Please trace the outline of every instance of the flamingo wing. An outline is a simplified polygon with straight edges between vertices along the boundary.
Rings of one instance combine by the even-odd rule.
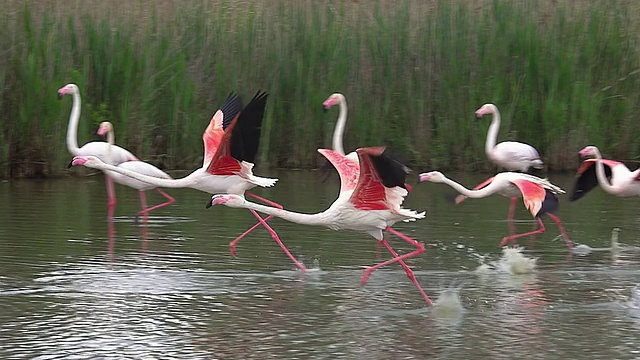
[[[598,182],[596,172],[596,165],[597,159],[588,159],[583,161],[577,172],[577,176],[572,193],[570,197],[570,201],[575,201],[586,195],[589,191],[598,186]],[[606,178],[610,181],[612,174],[612,168],[619,165],[623,165],[622,163],[612,160],[602,159],[602,161]]]
[[[402,201],[402,198],[407,194],[405,182],[410,169],[393,159],[383,154],[385,147],[373,147],[371,148],[360,148],[356,150],[358,156],[360,168],[360,172],[356,186],[349,200],[357,208],[363,210],[389,210],[390,208],[387,197],[387,189],[398,187],[405,189],[396,200]],[[393,205],[399,209],[400,203]]]
[[[243,106],[241,98],[236,94],[232,92],[227,98],[219,109],[214,114],[209,124],[205,130],[202,137],[204,145],[204,154],[203,167],[207,166],[213,158],[224,134],[224,130],[230,125],[233,120],[242,110]]]
[[[544,186],[541,184],[527,180],[521,179],[513,179],[509,181],[518,187],[523,196],[523,201],[526,208],[531,212],[534,217],[536,217],[542,208],[547,192]]]
[[[357,184],[360,171],[360,167],[359,163],[334,150],[326,149],[318,149],[318,152],[324,156],[336,169],[341,179],[341,183],[340,192],[350,191],[354,190]]]
[[[241,172],[243,162],[253,163],[258,150],[262,122],[268,94],[258,92],[242,111],[231,120],[229,124],[225,127],[223,135],[212,159],[207,168],[207,172],[214,175],[235,175]]]

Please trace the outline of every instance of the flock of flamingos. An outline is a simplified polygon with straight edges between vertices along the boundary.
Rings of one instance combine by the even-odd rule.
[[[140,160],[127,150],[114,144],[114,129],[110,122],[101,123],[97,134],[106,136],[107,142],[90,142],[79,148],[77,140],[77,129],[81,106],[79,88],[74,84],[68,84],[58,90],[58,96],[72,95],[73,101],[67,135],[67,147],[74,157],[70,165],[80,165],[101,170],[106,176],[109,217],[113,216],[116,201],[113,182],[138,189],[142,208],[139,216],[173,203],[174,199],[160,188],[191,188],[212,194],[208,207],[215,205],[249,209],[259,222],[229,243],[233,256],[237,242],[250,232],[260,226],[264,226],[282,249],[301,271],[306,272],[306,267],[293,256],[267,222],[274,216],[296,223],[323,226],[336,230],[348,229],[369,234],[383,245],[391,255],[391,259],[369,267],[365,270],[361,280],[364,286],[373,270],[398,262],[429,305],[433,304],[404,260],[422,254],[425,248],[421,243],[391,228],[398,221],[413,221],[425,218],[425,213],[403,208],[401,204],[411,189],[405,181],[410,169],[386,154],[384,147],[359,148],[346,155],[342,143],[347,114],[346,100],[342,94],[334,93],[322,104],[325,111],[337,105],[340,110],[333,137],[333,149],[317,149],[338,171],[341,183],[338,198],[323,212],[312,214],[299,213],[286,210],[279,204],[251,193],[252,187],[272,187],[278,180],[254,175],[252,169],[258,149],[262,122],[268,94],[260,91],[245,106],[239,96],[232,93],[215,113],[203,134],[204,150],[203,165],[184,178],[175,179],[153,165]],[[500,113],[494,104],[485,104],[475,112],[477,118],[492,115],[485,148],[489,160],[506,170],[469,189],[436,171],[419,174],[419,182],[445,183],[461,194],[454,201],[458,203],[467,197],[480,199],[497,193],[512,199],[507,219],[512,220],[517,198],[522,198],[525,205],[539,225],[538,230],[516,234],[510,221],[510,235],[503,238],[500,246],[525,236],[542,233],[546,230],[540,216],[547,215],[556,223],[569,249],[574,249],[558,217],[552,213],[559,207],[557,195],[565,192],[547,180],[528,174],[530,168],[543,168],[543,162],[535,148],[525,143],[508,141],[495,144],[500,126]],[[603,159],[596,146],[587,146],[579,152],[582,157],[594,157],[585,160],[577,172],[575,188],[569,199],[577,200],[599,184],[607,192],[616,196],[640,195],[640,169],[632,172],[621,162]],[[415,247],[414,251],[399,256],[383,236],[385,231],[397,236]],[[168,201],[147,208],[145,190],[157,190]],[[265,204],[248,201],[245,195]],[[269,215],[263,219],[257,212]]]

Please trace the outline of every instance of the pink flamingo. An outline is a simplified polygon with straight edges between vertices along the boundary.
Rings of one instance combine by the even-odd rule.
[[[516,198],[522,197],[525,206],[537,221],[540,229],[534,231],[507,236],[501,241],[500,246],[504,246],[508,241],[512,241],[525,236],[544,233],[546,229],[540,217],[544,213],[555,222],[569,249],[573,249],[573,244],[569,239],[558,217],[552,214],[559,206],[558,200],[555,194],[561,194],[565,192],[547,180],[523,173],[507,172],[499,173],[480,184],[479,189],[469,190],[462,185],[446,177],[438,171],[419,174],[419,182],[428,181],[438,183],[445,183],[463,195],[472,198],[483,198],[497,193],[506,197]]]
[[[577,176],[574,188],[570,200],[574,201],[582,197],[599,184],[605,192],[618,197],[640,196],[640,169],[631,171],[621,162],[605,159],[603,159],[598,148],[594,146],[587,146],[578,153],[583,157],[594,156],[595,158],[584,160],[581,166],[577,171]]]
[[[506,141],[496,144],[498,132],[500,128],[501,118],[500,113],[496,105],[488,103],[478,109],[475,113],[478,120],[488,114],[492,114],[492,121],[489,127],[485,147],[485,152],[489,159],[495,164],[509,171],[520,171],[525,173],[529,171],[531,167],[538,169],[542,169],[544,165],[537,150],[530,145],[522,142]],[[517,197],[512,197],[508,215],[509,224],[513,221]],[[455,202],[459,203],[464,200],[465,196],[461,195],[456,198]],[[474,190],[482,187],[482,183],[474,188]],[[511,224],[509,228],[513,231]]]
[[[424,245],[390,227],[398,221],[413,221],[426,217],[424,212],[419,213],[401,207],[403,201],[408,192],[405,182],[408,170],[405,166],[383,154],[384,148],[377,148],[361,148],[356,150],[360,166],[359,172],[352,162],[336,151],[325,149],[317,150],[323,155],[340,171],[341,181],[341,191],[338,197],[329,208],[322,212],[313,214],[304,214],[267,206],[247,201],[241,196],[234,194],[218,194],[213,196],[209,205],[224,205],[237,208],[247,208],[300,224],[324,226],[334,230],[351,230],[365,232],[384,244],[393,256],[391,259],[367,268],[361,279],[362,284],[366,284],[371,273],[375,270],[399,261],[407,275],[418,289],[427,303],[431,304],[431,301],[422,289],[410,268],[404,263],[405,259],[414,257],[424,252]],[[384,239],[384,229],[416,247],[415,251],[399,256]]]
[[[268,94],[258,92],[251,101],[243,108],[241,99],[236,94],[231,94],[212,118],[203,135],[203,140],[205,149],[203,166],[185,177],[177,179],[159,179],[108,164],[95,157],[80,156],[74,158],[72,165],[82,165],[102,170],[110,170],[159,187],[170,188],[182,188],[187,187],[213,194],[228,193],[242,196],[247,195],[273,206],[281,208],[281,205],[248,192],[248,190],[257,186],[270,187],[276,183],[277,179],[266,178],[255,176],[252,171],[254,160],[257,154],[262,122]],[[255,211],[251,211],[259,222],[230,243],[230,251],[235,257],[235,244],[241,239],[260,225],[264,226],[290,259],[303,271],[308,271],[290,252],[282,242],[275,231],[266,223],[271,217],[263,219]]]
[[[142,209],[137,215],[145,215],[152,211],[174,203],[175,199],[159,188],[148,183],[137,180],[128,176],[123,175],[117,172],[106,170],[105,174],[115,182],[138,190]],[[171,176],[153,165],[143,161],[137,160],[129,160],[116,165],[118,168],[125,169],[156,178],[171,179]],[[106,121],[101,123],[98,130],[98,135],[105,136],[110,147],[107,152],[107,159],[110,159],[112,150],[114,148],[115,136],[113,126],[110,122]],[[157,189],[156,191],[167,199],[166,202],[147,208],[147,203],[146,201],[145,190]]]
[[[114,165],[129,161],[138,161],[138,159],[130,152],[124,148],[101,141],[97,142],[90,142],[79,148],[77,138],[77,131],[81,109],[81,98],[79,89],[76,84],[68,84],[58,90],[58,97],[61,98],[66,95],[72,95],[73,100],[72,109],[70,114],[66,141],[69,152],[74,156],[81,156],[90,155],[98,157],[99,159],[108,163]],[[108,207],[111,214],[117,201],[116,200],[113,184],[113,179],[107,175],[105,178],[108,196]]]

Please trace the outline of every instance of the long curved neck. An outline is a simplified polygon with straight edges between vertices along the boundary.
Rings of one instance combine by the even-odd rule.
[[[485,151],[488,156],[496,145],[498,132],[499,132],[501,121],[501,116],[499,110],[495,107],[492,116],[492,121],[488,131],[485,147]]]
[[[608,193],[616,195],[618,191],[616,187],[610,184],[606,177],[602,160],[601,154],[598,149],[595,150],[596,166],[596,176],[601,187]]]
[[[67,145],[69,152],[75,155],[81,155],[79,149],[77,138],[77,131],[80,113],[81,105],[81,98],[79,92],[74,92],[72,95],[73,99],[73,103],[68,125],[67,138]]]
[[[111,128],[107,133],[107,141],[109,145],[108,147],[107,154],[107,163],[111,164],[112,162],[112,148],[115,143],[115,136],[113,128]]]
[[[346,99],[342,96],[339,103],[339,114],[334,131],[333,138],[333,150],[340,153],[340,154],[345,155],[345,152],[343,146],[343,138],[347,115],[347,108]]]
[[[263,205],[248,201],[245,201],[241,207],[250,209],[280,218],[295,223],[306,225],[329,225],[325,219],[325,212],[310,214],[299,213]]]
[[[90,167],[105,171],[112,171],[158,187],[171,188],[179,188],[192,187],[196,182],[194,179],[193,173],[183,178],[175,179],[167,179],[150,176],[139,173],[138,172],[105,163],[101,163]]]
[[[466,196],[470,198],[481,198],[486,197],[493,194],[495,191],[493,188],[492,183],[483,188],[478,190],[472,190],[468,189],[462,185],[446,177],[443,182],[451,187],[457,191],[461,194]]]

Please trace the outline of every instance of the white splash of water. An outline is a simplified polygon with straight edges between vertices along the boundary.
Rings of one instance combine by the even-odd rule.
[[[529,274],[535,271],[537,259],[525,256],[522,252],[522,248],[516,247],[505,247],[502,249],[503,255],[496,263],[496,269],[514,275]]]
[[[447,288],[440,293],[437,299],[433,302],[432,311],[436,318],[448,322],[456,322],[460,321],[465,310],[459,295],[460,288]]]

